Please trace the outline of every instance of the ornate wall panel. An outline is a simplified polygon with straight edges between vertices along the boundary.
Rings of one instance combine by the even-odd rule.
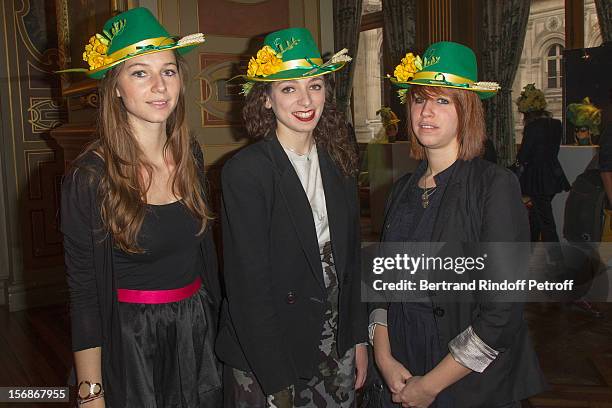
[[[200,25],[205,32],[213,35],[243,37],[250,37],[277,30],[287,26],[289,19],[289,2],[285,0],[216,0],[210,1],[200,0],[198,9]],[[221,16],[228,16],[225,18],[218,18]]]
[[[1,237],[8,241],[8,289],[8,303],[13,310],[27,306],[52,302],[54,291],[48,291],[49,297],[34,298],[26,296],[29,288],[51,287],[63,284],[61,236],[57,227],[59,181],[63,172],[63,158],[58,146],[49,136],[49,131],[67,121],[67,110],[61,94],[60,78],[52,72],[58,69],[59,53],[57,45],[55,10],[55,2],[40,0],[8,0],[2,2],[2,45],[5,50],[2,77],[8,79],[2,86],[2,163],[4,190],[6,236]]]
[[[213,53],[201,53],[200,58],[200,65],[202,69],[197,78],[201,81],[201,88],[202,100],[200,104],[202,108],[202,127],[233,126],[240,126],[241,121],[240,112],[241,102],[244,97],[240,94],[241,88],[239,80],[231,81],[227,79],[245,71],[250,56]]]

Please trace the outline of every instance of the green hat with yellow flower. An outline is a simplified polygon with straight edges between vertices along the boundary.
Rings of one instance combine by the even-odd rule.
[[[535,83],[526,84],[516,102],[517,106],[519,112],[523,113],[543,111],[547,106],[547,102],[544,93],[539,89],[535,87]]]
[[[347,62],[351,61],[351,57],[347,55],[348,50],[344,49],[332,56],[327,62],[323,62],[320,52],[309,30],[304,28],[289,28],[271,33],[265,37],[263,46],[249,62],[246,75],[240,75],[248,81],[243,86],[243,93],[247,94],[254,82],[268,82],[309,78],[330,73],[341,69]]]
[[[392,83],[402,89],[398,92],[403,102],[405,102],[406,90],[412,85],[433,86],[469,90],[477,93],[481,99],[486,99],[495,95],[500,88],[499,83],[477,81],[477,65],[475,53],[467,46],[453,42],[438,42],[429,46],[422,58],[408,52],[395,69],[393,77],[388,76]]]
[[[124,61],[137,56],[175,49],[181,54],[185,54],[205,41],[203,33],[192,34],[181,38],[170,35],[147,8],[139,7],[127,11],[114,16],[105,23],[101,34],[97,33],[90,38],[83,54],[83,60],[89,64],[89,69],[81,68],[66,69],[58,72],[85,72],[90,78],[97,79],[103,78],[108,70]]]
[[[597,108],[594,104],[592,104],[589,97],[584,97],[581,103],[573,103],[568,105],[567,110],[567,120],[577,128],[588,128],[592,135],[596,136],[600,134],[599,128],[601,124],[601,109]]]

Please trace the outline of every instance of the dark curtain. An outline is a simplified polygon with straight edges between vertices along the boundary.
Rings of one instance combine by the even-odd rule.
[[[511,90],[522,52],[530,8],[531,0],[482,0],[482,70],[478,79],[482,81],[495,81],[500,84],[501,89],[498,95],[485,101],[487,135],[494,143],[498,153],[498,164],[507,165],[513,161],[515,154],[514,124],[512,114],[512,97]]]
[[[401,60],[407,52],[416,52],[415,48],[416,36],[416,0],[384,0],[382,4],[384,27],[383,31],[385,48],[386,73],[392,75],[395,67]],[[406,121],[406,107],[401,104],[393,86],[387,80],[386,85],[386,90],[390,92],[389,104],[391,108],[398,116],[401,121],[398,139],[407,139],[405,127]]]
[[[334,16],[334,40],[336,51],[346,48],[349,50],[349,55],[356,59],[358,48],[359,31],[361,22],[362,0],[334,0],[333,6]],[[352,90],[352,85],[355,63],[351,62],[343,69],[336,72],[336,100],[339,110],[346,113],[348,118],[350,118],[350,102]]]
[[[607,42],[612,41],[612,0],[595,0],[597,15],[599,23],[602,36],[603,42]]]

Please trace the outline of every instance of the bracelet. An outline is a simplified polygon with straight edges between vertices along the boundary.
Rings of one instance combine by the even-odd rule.
[[[77,393],[77,400],[79,405],[81,405],[94,400],[100,398],[104,396],[104,392],[102,386],[102,384],[98,383],[93,383],[89,381],[82,381],[78,384]],[[88,394],[84,396],[81,395],[81,390],[83,385],[86,385]]]
[[[78,405],[82,405],[90,402],[97,399],[104,397],[104,392],[101,392],[101,393],[95,396],[89,397],[85,399],[77,399],[78,403]]]

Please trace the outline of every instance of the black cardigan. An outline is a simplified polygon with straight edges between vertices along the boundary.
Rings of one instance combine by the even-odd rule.
[[[271,394],[294,384],[297,378],[311,378],[317,361],[316,356],[323,326],[326,294],[318,243],[311,208],[299,178],[273,132],[267,138],[245,148],[228,160],[222,171],[223,206],[222,215],[225,289],[227,293],[227,301],[222,309],[221,320],[216,348],[220,359],[231,367],[252,371],[266,394]],[[360,300],[359,265],[360,233],[357,186],[355,177],[344,177],[324,148],[318,148],[318,155],[326,201],[334,260],[339,281],[339,316],[337,336],[337,351],[340,356],[356,344],[367,341],[367,307]]]
[[[499,352],[497,358],[481,373],[473,372],[450,387],[457,407],[488,407],[523,399],[542,391],[546,384],[539,367],[538,360],[528,335],[527,326],[523,318],[523,305],[519,303],[496,303],[484,301],[453,303],[437,303],[434,296],[433,302],[441,345],[447,344],[471,325],[475,333],[489,346]],[[470,161],[457,161],[451,177],[445,190],[433,227],[432,242],[529,242],[529,228],[526,210],[522,203],[520,190],[516,177],[508,170],[481,159],[477,158]],[[381,241],[385,241],[385,232],[389,227],[402,196],[409,185],[418,181],[406,175],[395,183],[388,201]],[[511,276],[512,271],[508,271],[506,276]],[[501,269],[506,265],[495,265]],[[372,308],[383,306],[379,304]]]
[[[113,407],[124,407],[126,395],[122,356],[121,331],[118,309],[116,278],[113,270],[112,253],[113,244],[111,237],[102,227],[98,194],[99,176],[106,170],[103,160],[92,151],[78,158],[62,182],[61,213],[61,230],[64,235],[64,247],[67,278],[70,291],[70,309],[72,333],[72,350],[77,351],[97,347],[102,348],[102,373],[107,403]],[[210,226],[208,226],[201,244],[205,268],[200,274],[204,285],[213,299],[216,308],[221,300],[216,254]],[[197,142],[193,142],[193,153],[200,170],[200,180],[204,183],[203,162],[202,152]],[[215,333],[211,330],[209,341],[213,342]],[[212,322],[211,327],[216,327],[216,322]]]

